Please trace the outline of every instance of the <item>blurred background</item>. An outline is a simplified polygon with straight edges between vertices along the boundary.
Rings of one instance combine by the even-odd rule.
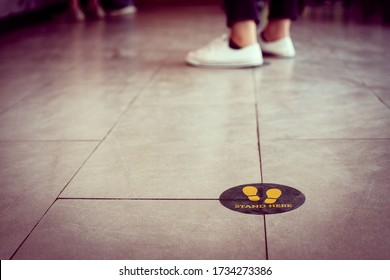
[[[327,9],[330,15],[338,14],[339,17],[341,12],[345,19],[349,19],[353,15],[354,20],[369,22],[380,22],[386,24],[390,22],[390,0],[378,0],[374,1],[370,0],[302,0],[308,9]],[[67,4],[67,0],[0,0],[0,18],[3,29],[14,27],[9,24],[11,20],[15,20],[40,19],[44,19],[62,12],[66,9]],[[184,5],[214,5],[220,3],[222,0],[135,0],[134,2],[138,7],[149,6]],[[260,3],[265,0],[259,0]]]

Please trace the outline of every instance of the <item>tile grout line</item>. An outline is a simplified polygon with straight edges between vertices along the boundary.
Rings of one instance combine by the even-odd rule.
[[[0,140],[0,143],[83,143],[81,142],[88,143],[96,143],[102,141],[99,139],[65,139],[67,140],[55,139],[43,140],[35,139],[19,139],[13,140],[8,139],[4,140]],[[384,138],[279,138],[269,139],[267,140],[278,141],[389,141],[390,138],[386,137]]]
[[[19,245],[15,251],[14,252],[9,259],[12,260],[23,245],[30,236],[34,231],[52,207],[56,201],[55,199],[50,206],[47,209],[38,221],[33,227],[31,230]]]
[[[51,80],[45,82],[34,90],[33,90],[25,96],[15,102],[15,103],[3,108],[4,109],[0,111],[0,116],[4,115],[6,113],[16,107],[20,104],[25,100],[31,97],[34,93],[38,92],[48,86],[53,82]]]
[[[362,83],[370,92],[370,93],[376,97],[380,103],[381,103],[388,109],[390,109],[390,106],[378,95],[377,95],[370,85],[367,84],[364,77],[360,74],[359,73],[358,78]]]
[[[256,71],[254,70],[253,69],[252,73],[254,88],[255,111],[256,123],[257,142],[258,150],[260,174],[261,183],[263,183],[263,167],[261,150],[260,137],[260,124],[259,119],[258,102],[257,97],[258,91],[256,75]],[[266,217],[267,216],[263,215],[264,233],[265,253],[266,260],[269,260],[268,247],[267,229],[266,226]]]
[[[257,142],[258,149],[259,163],[259,167],[261,183],[265,183],[263,181],[263,167],[261,150],[260,135],[260,131],[259,114],[257,104],[257,102],[256,101],[255,108],[256,124]]]
[[[51,209],[56,202],[58,201],[60,196],[67,187],[77,175],[83,167],[97,150],[106,139],[121,120],[130,108],[144,91],[147,87],[147,86],[154,78],[160,70],[162,66],[158,66],[155,70],[149,79],[145,84],[145,85],[133,99],[129,103],[125,110],[122,113],[117,120],[102,139],[97,144],[90,154],[76,171],[70,179],[65,185],[58,195],[54,200],[31,230],[19,245],[13,253],[10,258],[11,261],[23,245],[41,222],[46,215]],[[126,88],[124,86],[123,90]]]
[[[54,77],[46,81],[34,90],[29,93],[25,96],[20,99],[13,104],[9,106],[4,108],[4,110],[0,111],[0,116],[15,108],[24,101],[28,99],[34,94],[39,91],[53,84],[57,81],[61,79],[62,78],[56,77]],[[71,71],[76,67],[72,65],[67,70],[59,71],[62,73],[57,76],[61,76],[62,74],[67,73]]]
[[[264,230],[265,246],[266,260],[269,260],[268,242],[267,232],[266,219],[266,215],[261,215],[263,216]]]
[[[100,141],[80,167],[66,184],[57,197],[56,200],[58,200],[60,196],[77,175],[83,167],[96,151],[112,132],[114,129],[123,118],[130,108],[144,91],[147,86],[154,78],[159,71],[161,67],[157,67],[157,68],[146,83],[146,84],[139,92],[129,103],[125,109],[114,124],[112,126],[106,134]],[[125,90],[126,86],[122,89]]]
[[[381,97],[377,95],[373,89],[369,85],[365,84],[367,88],[368,88],[371,93],[372,94],[388,109],[390,109],[390,107]]]

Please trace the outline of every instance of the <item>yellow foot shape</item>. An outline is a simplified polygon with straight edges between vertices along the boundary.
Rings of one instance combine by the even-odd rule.
[[[268,189],[266,193],[267,197],[264,202],[267,204],[271,204],[275,203],[277,199],[281,196],[282,192],[278,189]]]
[[[260,200],[260,197],[256,194],[258,193],[258,189],[255,187],[251,186],[247,186],[243,188],[242,191],[248,198],[251,201],[256,202]]]

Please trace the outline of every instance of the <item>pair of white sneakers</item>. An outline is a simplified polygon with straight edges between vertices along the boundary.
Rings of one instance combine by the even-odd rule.
[[[229,46],[229,37],[225,34],[214,40],[205,46],[197,50],[188,53],[186,59],[187,63],[194,66],[230,68],[235,68],[254,67],[262,65],[264,62],[263,57],[263,53],[269,55],[285,58],[290,58],[295,56],[295,49],[291,37],[285,37],[276,41],[271,42],[267,42],[260,38],[258,43],[253,44],[240,49],[234,49]]]

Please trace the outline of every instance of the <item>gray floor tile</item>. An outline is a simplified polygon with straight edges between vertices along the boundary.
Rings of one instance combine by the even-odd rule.
[[[221,192],[231,186],[260,181],[256,130],[255,113],[253,105],[238,105],[195,106],[140,106],[136,106],[129,111],[117,127],[102,145],[63,193],[63,197],[100,197],[161,198],[165,197],[174,198],[218,198]]]
[[[125,49],[113,46],[107,49],[90,53],[86,51],[86,55],[82,54],[70,54],[76,58],[70,58],[75,60],[75,67],[62,75],[61,80],[70,83],[90,83],[103,85],[106,84],[130,84],[134,86],[145,84],[152,78],[154,74],[164,61],[167,55],[166,53],[158,53],[150,51],[145,51],[140,54],[131,49]]]
[[[262,138],[271,139],[330,139],[335,138],[339,139],[348,138],[388,138],[390,134],[390,111],[373,93],[370,88],[356,81],[344,79],[331,79],[324,78],[313,80],[307,77],[300,80],[295,75],[291,77],[285,74],[284,64],[281,63],[274,67],[276,72],[278,67],[283,68],[279,73],[275,72],[275,78],[263,80],[263,72],[257,72],[259,81],[258,98],[259,116]],[[280,77],[278,87],[271,85]]]
[[[254,90],[254,77],[253,70],[231,70],[201,69],[185,65],[182,59],[178,60],[177,56],[170,55],[165,62],[164,71],[159,72],[157,76],[150,85],[143,93],[137,101],[137,105],[157,105],[161,106],[170,105],[197,105],[202,104],[207,105],[225,104],[229,103],[233,104],[253,104],[255,99]],[[182,52],[182,58],[186,54]]]
[[[59,200],[45,217],[16,254],[15,259],[124,259],[128,260],[179,259],[198,259],[202,260],[225,259],[265,259],[265,247],[262,217],[242,214],[228,210],[215,201],[81,201]]]
[[[62,82],[53,83],[43,88],[39,92],[25,99],[16,106],[0,116],[0,140],[67,140],[80,139],[87,140],[96,139],[101,140],[113,126],[139,91],[141,87],[126,88],[125,84],[121,84],[117,85],[113,84],[102,85],[92,84],[66,84]]]
[[[389,108],[390,108],[390,86],[388,87],[371,87],[371,89],[373,92],[380,100],[382,102]]]
[[[9,259],[47,210],[77,170],[87,158],[97,143],[72,143],[60,142],[56,143],[32,142],[0,142],[0,241],[0,259]]]
[[[22,99],[35,91],[44,85],[45,84],[35,83],[34,84],[19,82],[7,82],[9,83],[2,82],[4,83],[0,83],[0,113],[2,112],[1,111],[9,108],[16,104],[16,103]]]
[[[263,141],[262,150],[263,174],[265,182],[279,183],[297,188],[306,195],[306,203],[297,210],[281,215],[267,216],[267,228],[270,259],[388,259],[390,250],[389,243],[385,241],[390,232],[389,226],[390,220],[390,204],[388,184],[390,163],[389,158],[390,153],[389,141],[379,140],[297,141]]]
[[[390,71],[390,67],[386,65],[384,66],[378,63],[368,63],[370,64],[361,65],[357,67],[359,69],[357,73],[367,86],[380,100],[386,104],[389,109],[390,106],[390,82],[387,77]],[[390,59],[390,57],[383,59]]]

